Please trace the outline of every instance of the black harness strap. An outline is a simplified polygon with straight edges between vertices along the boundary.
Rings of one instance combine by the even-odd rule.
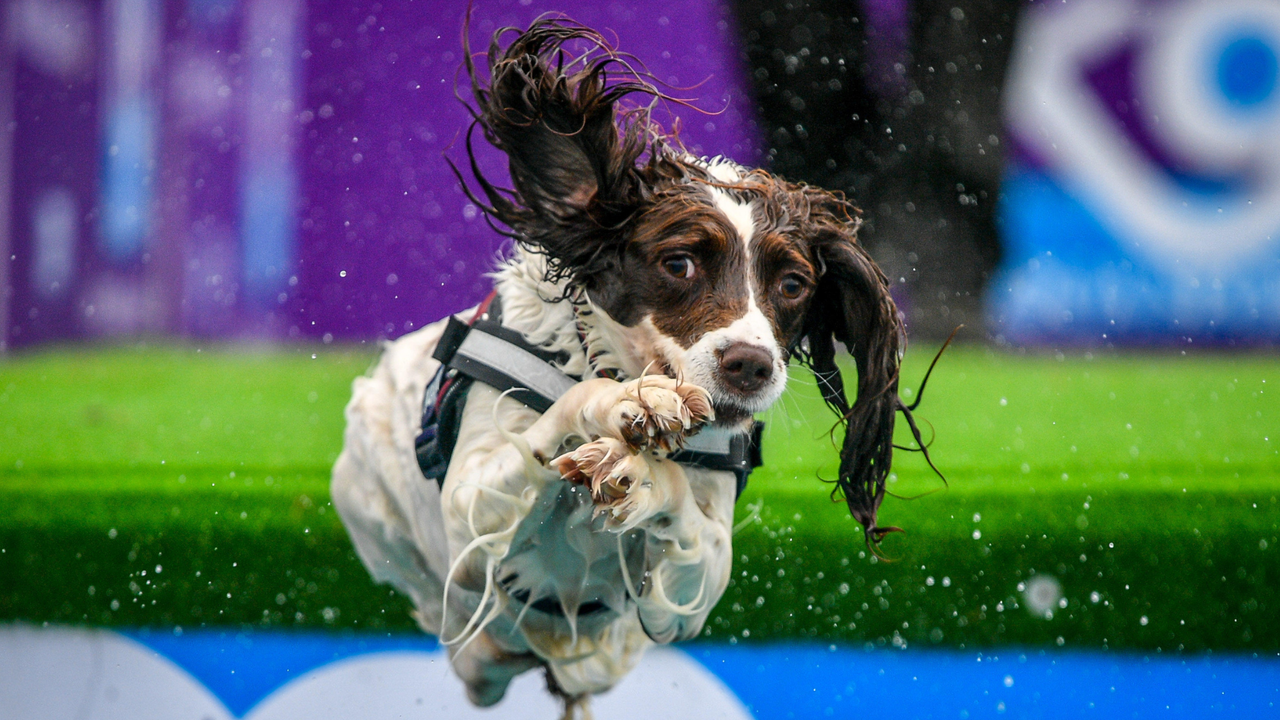
[[[501,306],[496,294],[491,294],[476,312],[469,324],[451,316],[433,355],[442,364],[425,391],[421,429],[415,443],[419,465],[426,478],[435,480],[443,487],[445,475],[457,438],[466,396],[473,382],[479,381],[511,396],[540,413],[545,413],[560,396],[580,380],[561,371],[553,363],[564,363],[568,357],[529,344],[520,333],[501,325]],[[697,435],[690,438],[684,449],[670,455],[670,460],[711,470],[734,472],[737,482],[737,496],[742,495],[751,470],[762,465],[761,450],[762,422],[756,422],[750,434],[714,439]]]
[[[418,464],[426,479],[437,479],[442,484],[457,438],[465,398],[474,380],[449,367],[441,357],[447,355],[450,359],[469,331],[469,326],[481,320],[493,305],[500,304],[495,290],[476,309],[469,324],[463,323],[451,316],[432,356],[441,362],[441,366],[425,388],[419,433],[415,440],[415,448]]]
[[[669,459],[681,464],[694,465],[710,470],[729,471],[735,473],[737,480],[737,486],[735,498],[740,497],[746,486],[749,475],[756,468],[762,465],[761,443],[764,423],[756,420],[749,434],[735,435],[729,438],[726,447],[707,448],[698,441],[702,438],[696,435],[688,440],[686,447],[670,455]]]

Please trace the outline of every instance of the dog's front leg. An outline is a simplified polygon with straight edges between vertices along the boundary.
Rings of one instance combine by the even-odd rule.
[[[589,487],[608,528],[620,534],[633,530],[644,530],[646,541],[645,573],[629,587],[638,604],[641,622],[649,636],[660,643],[695,636],[727,585],[731,563],[731,533],[735,485],[732,474],[682,466],[661,456],[653,446],[669,449],[674,442],[664,438],[661,430],[630,433],[629,441],[619,440],[616,432],[603,434],[552,461],[562,477]],[[705,396],[700,389],[663,378],[653,386],[681,396],[673,403],[682,404],[694,419],[694,426],[710,415],[699,405]],[[617,415],[596,399],[584,406],[584,422],[617,423]],[[662,393],[642,394],[641,403],[651,415],[662,415]],[[675,432],[678,423],[658,420],[649,424]]]
[[[504,544],[532,504],[535,494],[548,482],[560,482],[561,472],[546,467],[566,447],[606,444],[616,449],[617,457],[630,456],[648,446],[672,448],[684,434],[695,429],[712,416],[710,402],[704,390],[663,376],[650,376],[623,383],[603,378],[587,380],[572,387],[541,416],[509,397],[502,397],[491,387],[477,383],[470,392],[460,425],[459,436],[442,492],[446,530],[453,560],[450,580],[465,589],[480,592],[492,581],[488,573],[493,560],[505,554]],[[659,484],[652,493],[636,492],[631,497],[629,520],[639,522],[677,499],[664,495],[668,484]]]
[[[730,473],[683,466],[662,458],[650,461],[654,484],[673,488],[671,504],[641,524],[646,533],[646,570],[637,600],[641,623],[649,637],[661,644],[697,636],[727,586],[732,564],[732,525],[736,482]]]
[[[641,455],[636,457],[647,467],[647,478],[631,490],[629,497],[639,495],[643,500],[621,500],[611,505],[636,508],[623,515],[623,523],[611,518],[607,525],[620,533],[632,529],[644,530],[646,539],[645,568],[642,578],[627,578],[638,606],[641,623],[649,637],[656,642],[664,643],[695,637],[727,586],[732,562],[732,520],[736,485],[732,474],[682,466],[667,459]]]

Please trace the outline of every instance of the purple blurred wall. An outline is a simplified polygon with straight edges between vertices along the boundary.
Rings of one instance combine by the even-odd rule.
[[[78,300],[89,268],[83,250],[91,241],[99,192],[97,135],[100,89],[95,64],[96,41],[93,21],[100,8],[90,4],[65,8],[42,15],[32,2],[13,3],[0,18],[7,41],[0,67],[5,76],[0,81],[2,159],[6,162],[0,183],[8,213],[0,238],[0,259],[6,267],[0,274],[0,309],[8,309],[0,324],[9,333],[0,335],[0,346],[78,336],[82,331],[85,316]]]
[[[307,3],[302,0],[100,0],[11,0],[3,15],[8,42],[0,67],[0,119],[14,118],[0,144],[0,216],[0,292],[0,342],[10,347],[57,339],[155,334],[229,339],[365,339],[398,335],[477,301],[488,288],[484,277],[504,244],[464,196],[442,156],[464,159],[460,138],[470,117],[453,93],[461,58],[462,2]],[[632,4],[567,0],[553,8],[603,32],[643,61],[652,73],[708,113],[679,107],[682,139],[696,152],[758,163],[761,149],[738,59],[729,5],[713,0]],[[553,4],[536,0],[477,2],[471,37],[480,50],[497,27],[526,25]],[[504,174],[503,159],[486,146],[479,154],[482,169],[495,177]]]

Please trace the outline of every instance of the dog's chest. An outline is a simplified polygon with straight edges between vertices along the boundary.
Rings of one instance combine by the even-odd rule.
[[[619,534],[602,530],[604,518],[594,518],[595,506],[585,488],[567,483],[553,483],[541,492],[534,506],[522,521],[498,570],[498,578],[512,599],[514,612],[531,611],[585,621],[591,616],[613,617],[624,612],[629,601],[627,586],[638,587],[643,569],[643,532]]]

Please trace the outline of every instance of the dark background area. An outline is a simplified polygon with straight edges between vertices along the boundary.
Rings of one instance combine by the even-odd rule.
[[[747,65],[765,135],[770,168],[783,177],[845,192],[864,210],[862,238],[897,287],[895,293],[913,336],[944,337],[961,322],[982,338],[981,291],[1000,258],[994,212],[1003,164],[1000,92],[1011,47],[1018,3],[1008,0],[927,0],[907,4],[904,24],[877,28],[866,10],[878,3],[822,1],[776,3],[759,0],[741,0],[735,4],[743,58]],[[900,54],[878,52],[887,47],[900,50]]]

